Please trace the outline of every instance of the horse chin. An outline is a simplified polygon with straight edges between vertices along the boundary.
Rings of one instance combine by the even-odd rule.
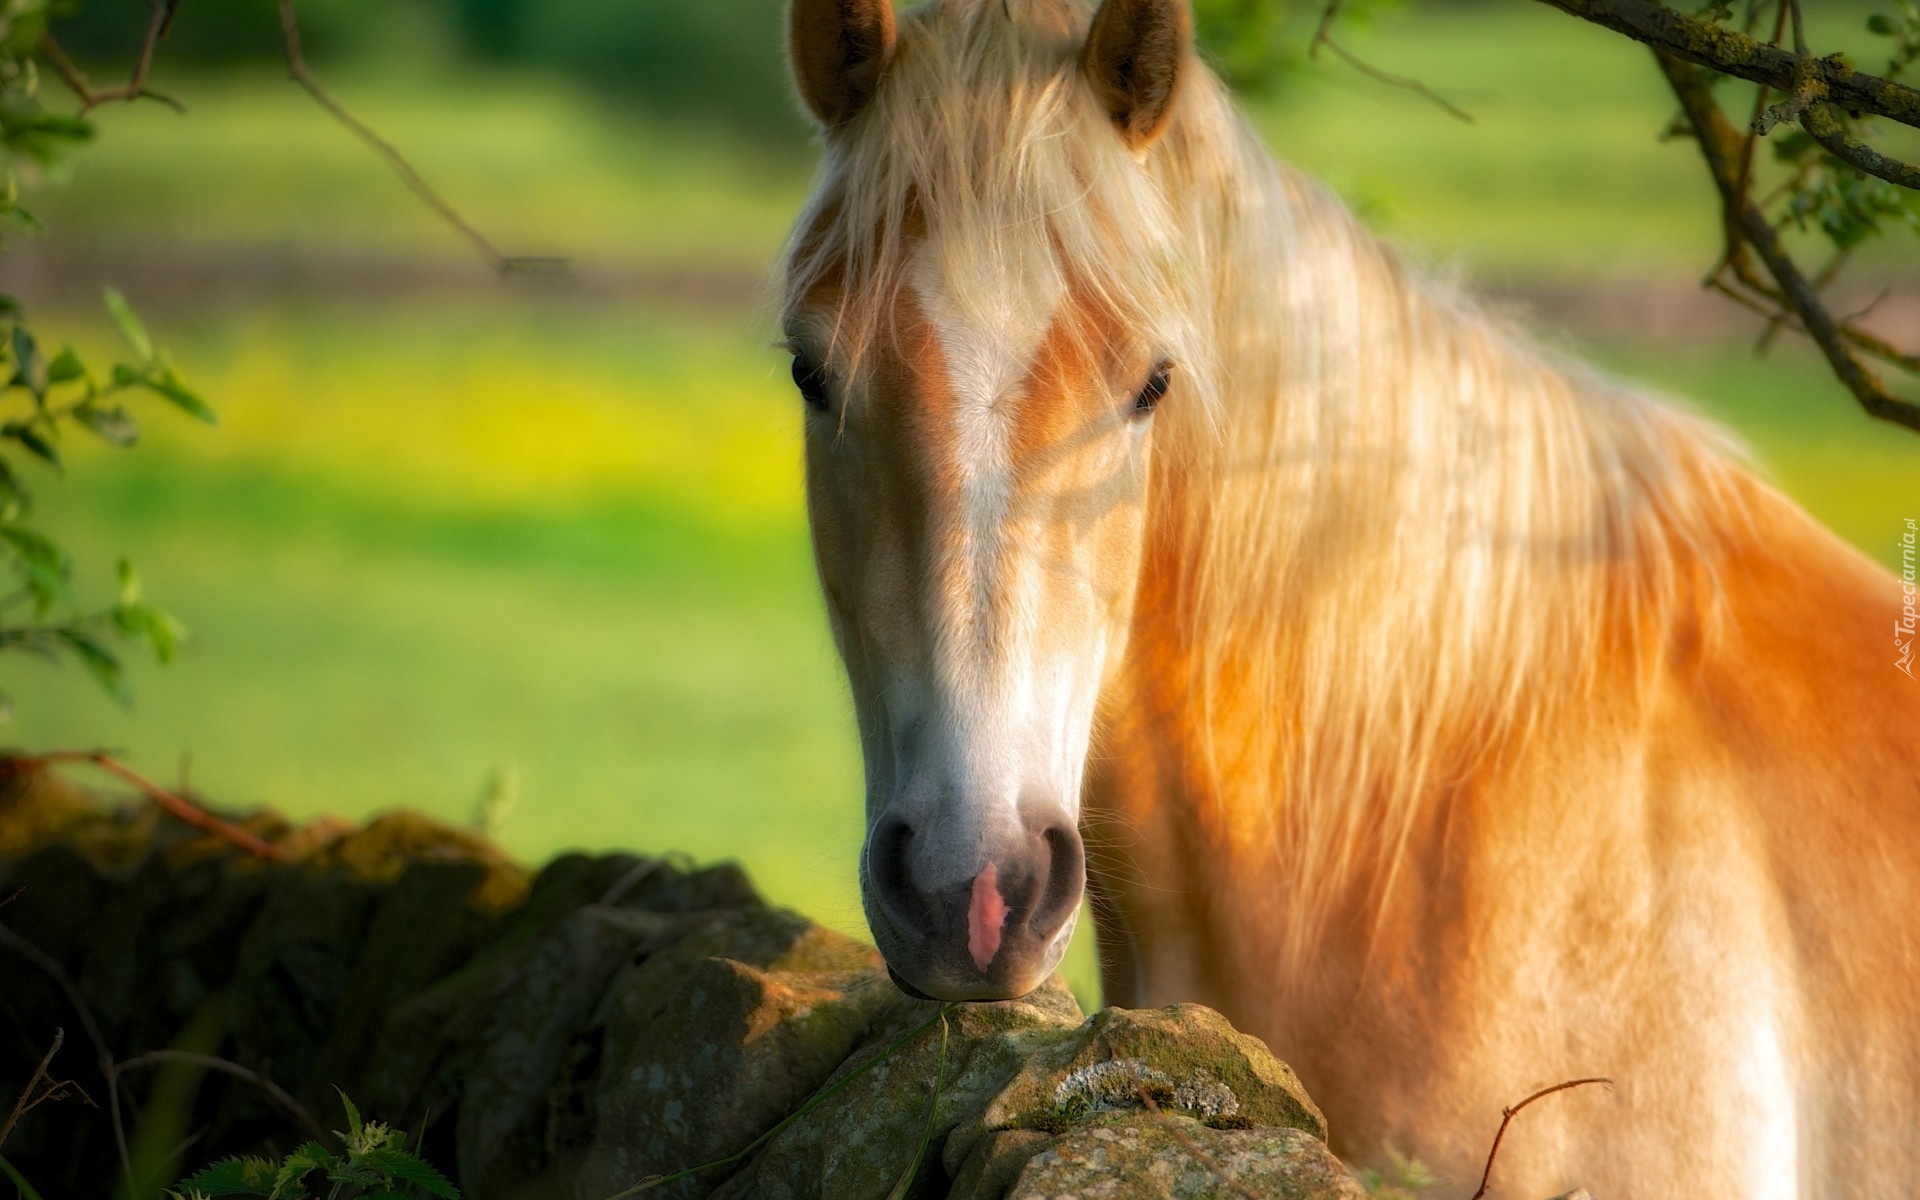
[[[895,986],[908,997],[918,1000],[948,1003],[988,1003],[1021,999],[1035,991],[1044,979],[1044,975],[1028,984],[1002,984],[990,979],[958,983],[945,982],[935,985],[929,990],[922,990],[889,964],[888,974]]]
[[[1008,955],[981,970],[963,955],[945,952],[937,945],[917,945],[903,940],[893,929],[882,927],[874,931],[889,978],[902,993],[914,999],[946,1003],[984,1003],[1023,999],[1041,987],[1052,972],[1054,955],[1048,953]]]

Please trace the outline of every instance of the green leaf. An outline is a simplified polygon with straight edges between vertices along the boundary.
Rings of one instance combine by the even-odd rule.
[[[20,557],[30,562],[64,574],[69,568],[69,562],[64,551],[42,534],[17,524],[0,525],[0,540],[13,547]]]
[[[9,521],[26,514],[31,508],[31,494],[8,460],[0,456],[0,521]]]
[[[154,356],[154,348],[146,329],[132,310],[124,295],[112,287],[107,287],[104,292],[105,305],[128,345],[142,360],[150,361]]]
[[[348,1120],[347,1140],[352,1140],[357,1138],[361,1135],[363,1128],[362,1118],[357,1108],[353,1102],[342,1089],[334,1087],[341,1100]]]
[[[26,208],[15,205],[6,210],[5,215],[13,220],[28,231],[34,233],[44,232],[47,228],[44,222],[32,211]]]
[[[403,1150],[383,1147],[361,1155],[358,1160],[359,1165],[369,1168],[391,1179],[411,1184],[431,1196],[449,1200],[458,1200],[460,1192],[442,1173],[419,1157]]]
[[[233,1196],[267,1196],[276,1177],[277,1167],[267,1159],[249,1158],[230,1158],[214,1163],[180,1183],[178,1187],[210,1198]]]
[[[9,57],[24,58],[31,53],[36,43],[45,31],[49,15],[44,4],[34,5],[8,4],[8,22],[0,34],[0,43]]]
[[[0,1157],[0,1173],[4,1173],[14,1184],[19,1191],[21,1200],[42,1200],[41,1195],[33,1187],[4,1157]]]
[[[112,614],[115,625],[126,636],[144,639],[151,647],[157,660],[163,665],[171,662],[177,653],[178,645],[185,633],[184,628],[170,615],[159,609],[145,603],[124,603],[115,607]]]
[[[185,386],[174,371],[169,367],[160,373],[143,378],[140,382],[149,389],[163,397],[183,411],[209,425],[216,425],[218,421],[215,413],[205,401]]]
[[[86,373],[84,365],[72,347],[63,347],[62,351],[48,364],[47,375],[49,384],[62,384],[83,378]]]
[[[56,637],[75,653],[90,676],[123,706],[131,704],[131,695],[125,679],[123,666],[117,655],[90,634],[75,626],[66,626],[55,631]]]
[[[11,350],[15,365],[15,372],[10,386],[24,386],[38,399],[44,398],[48,382],[48,367],[31,334],[23,324],[14,323],[11,333]]]
[[[141,593],[141,581],[136,567],[130,559],[123,556],[116,561],[116,580],[119,588],[121,603],[127,605],[138,603]]]
[[[33,598],[37,615],[43,615],[67,594],[71,565],[66,553],[42,534],[17,524],[0,525],[0,543],[12,551],[20,570],[23,583]]]
[[[137,422],[123,405],[103,406],[85,402],[73,409],[73,416],[103,440],[115,446],[128,447],[137,443],[140,430]]]
[[[1869,31],[1877,35],[1890,37],[1897,35],[1897,29],[1892,19],[1883,13],[1874,13],[1867,18],[1866,27]]]
[[[308,1174],[317,1170],[330,1170],[337,1162],[318,1142],[307,1142],[285,1158],[273,1180],[271,1191],[265,1194],[271,1197],[280,1197],[287,1189],[295,1186]]]
[[[0,436],[16,440],[30,453],[57,468],[61,466],[61,460],[52,442],[29,424],[18,422],[10,422],[0,426]]]

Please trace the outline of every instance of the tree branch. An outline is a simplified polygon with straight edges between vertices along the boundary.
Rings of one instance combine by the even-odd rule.
[[[146,83],[158,41],[164,36],[171,22],[175,6],[171,0],[149,0],[150,16],[135,63],[127,83],[118,87],[97,91],[86,76],[64,53],[50,32],[41,34],[39,49],[63,81],[81,102],[80,116],[103,103],[149,98],[159,101],[183,113],[186,107],[175,98],[146,88]]]
[[[1805,104],[1799,116],[1799,125],[1832,156],[1861,171],[1907,189],[1920,191],[1920,168],[1885,155],[1848,133],[1831,105],[1816,100]]]
[[[1539,0],[1558,9],[1636,40],[1668,56],[1795,95],[1810,81],[1823,87],[1828,100],[1851,112],[1871,113],[1920,129],[1920,90],[1854,69],[1839,56],[1816,58],[1762,42],[1715,22],[1683,14],[1651,0]]]
[[[289,861],[285,851],[238,826],[217,817],[199,805],[161,787],[104,751],[60,751],[46,754],[4,760],[0,763],[39,766],[73,763],[92,765],[134,786],[160,807],[181,821],[221,839],[256,857],[277,862]]]
[[[1346,49],[1333,38],[1332,30],[1345,0],[1328,0],[1309,48],[1309,58],[1317,58],[1321,47],[1328,49],[1354,69],[1386,85],[1410,91],[1426,99],[1457,119],[1469,124],[1474,124],[1474,117],[1468,112],[1444,98],[1419,80],[1385,71],[1368,63]]]
[[[380,155],[418,198],[468,240],[484,260],[501,276],[523,273],[550,272],[565,266],[565,258],[506,256],[425,180],[404,155],[348,110],[325,88],[305,61],[298,20],[291,0],[277,0],[289,75],[344,127]]]
[[[1731,265],[1742,257],[1741,242],[1752,247],[1778,286],[1778,298],[1820,348],[1835,373],[1869,414],[1920,432],[1920,406],[1894,396],[1884,383],[1855,356],[1853,349],[1865,335],[1843,328],[1832,316],[1783,246],[1777,232],[1740,184],[1740,137],[1715,102],[1704,74],[1698,67],[1668,54],[1655,54],[1686,115],[1721,197],[1728,242],[1727,258]]]

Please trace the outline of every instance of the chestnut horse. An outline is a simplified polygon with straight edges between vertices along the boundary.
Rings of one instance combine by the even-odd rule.
[[[1452,1190],[1472,1185],[1503,1103],[1570,1076],[1610,1075],[1618,1087],[1569,1092],[1529,1111],[1501,1153],[1501,1193],[1535,1199],[1583,1184],[1602,1197],[1885,1197],[1920,1187],[1920,690],[1891,661],[1899,585],[1759,481],[1708,423],[1553,352],[1408,266],[1317,184],[1276,163],[1192,50],[1183,0],[937,0],[896,20],[887,0],[792,0],[790,48],[801,97],[824,127],[824,164],[790,247],[784,322],[805,412],[808,506],[827,611],[851,684],[865,762],[868,827],[861,886],[874,937],[903,987],[934,998],[1021,997],[1058,965],[1088,889],[1111,1004],[1211,1004],[1290,1061],[1329,1116],[1336,1151],[1369,1163],[1393,1149],[1426,1162]]]

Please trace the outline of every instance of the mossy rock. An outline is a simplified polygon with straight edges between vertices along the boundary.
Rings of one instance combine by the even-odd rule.
[[[1221,1130],[1184,1117],[1164,1116],[1148,1121],[1135,1121],[1080,1130],[1060,1139],[1030,1159],[1005,1194],[1008,1200],[1129,1200],[1134,1197],[1159,1197],[1165,1200],[1235,1200],[1250,1195],[1267,1200],[1365,1200],[1367,1193],[1319,1139],[1297,1128]]]
[[[900,1183],[917,1198],[1243,1196],[1330,1200],[1362,1194],[1324,1145],[1325,1123],[1291,1071],[1213,1011],[1193,1006],[1085,1015],[1057,977],[1024,1000],[945,1007],[901,995],[871,947],[764,902],[735,864],[698,868],[675,857],[565,855],[533,874],[479,836],[412,813],[387,814],[362,827],[253,814],[243,824],[281,849],[288,861],[263,863],[143,805],[113,811],[34,770],[6,775],[0,763],[0,897],[21,889],[4,919],[74,981],[117,1059],[193,1042],[271,1077],[331,1127],[341,1088],[370,1116],[423,1131],[423,1152],[476,1200],[603,1200],[648,1176],[715,1163],[648,1196],[878,1200]],[[114,1187],[116,1153],[103,1113],[50,1104],[30,1112],[8,1141],[8,1160],[47,1195],[105,1195]],[[217,1072],[200,1079],[185,1117],[198,1159],[286,1151],[307,1135],[258,1090]],[[0,947],[10,1037],[0,1045],[0,1080],[25,1077],[55,1027],[73,1022],[61,985]],[[125,1080],[129,1113],[139,1113],[156,1093],[153,1072]],[[70,1038],[63,1073],[92,1083]]]
[[[1158,1108],[1217,1126],[1243,1128],[1267,1126],[1295,1128],[1324,1141],[1327,1123],[1292,1070],[1276,1059],[1259,1039],[1238,1032],[1219,1014],[1196,1004],[1151,1010],[1103,1009],[1070,1038],[1031,1055],[1008,1085],[980,1113],[982,1129],[1032,1128],[1058,1133],[1098,1113]]]

